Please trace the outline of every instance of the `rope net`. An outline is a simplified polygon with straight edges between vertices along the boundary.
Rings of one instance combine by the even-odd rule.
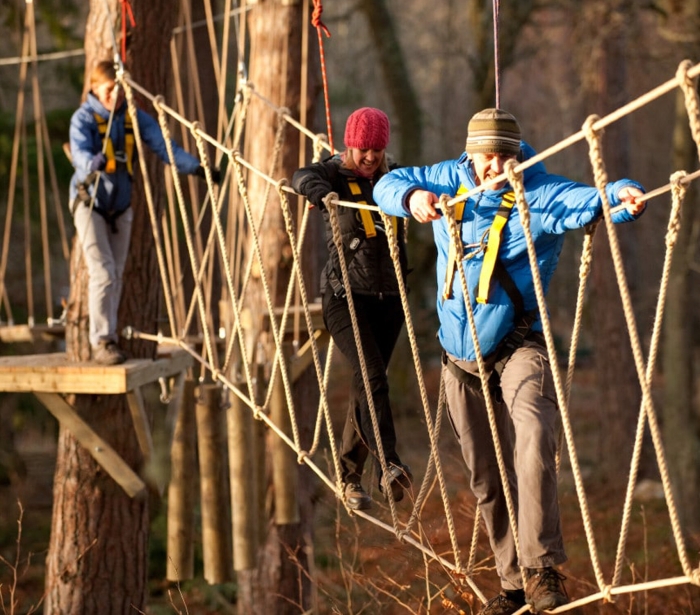
[[[167,215],[178,220],[153,221],[155,242],[165,251],[164,229],[182,227],[193,277],[187,281],[194,289],[189,299],[173,290],[183,287],[183,272],[174,280],[175,268],[159,258],[170,332],[154,336],[134,330],[130,335],[178,345],[191,354],[209,377],[248,407],[251,413],[293,451],[299,464],[306,464],[343,503],[337,450],[328,391],[333,346],[321,347],[301,266],[309,211],[305,207],[298,226],[289,200],[296,196],[284,178],[276,177],[276,167],[284,144],[286,129],[291,126],[313,142],[317,160],[328,146],[324,136],[311,133],[282,108],[276,108],[249,83],[242,83],[235,119],[244,131],[247,108],[256,101],[269,109],[271,121],[277,123],[274,152],[268,171],[260,170],[246,160],[237,142],[232,146],[221,143],[167,106],[161,97],[146,92],[125,73],[122,80],[130,106],[133,102],[133,90],[152,102],[167,141],[170,135],[168,120],[174,120],[191,133],[204,166],[208,168],[207,143],[228,161],[224,183],[219,189],[207,172],[207,194],[203,208],[211,215],[212,228],[205,237],[187,207],[177,172],[171,175],[177,207],[167,208]],[[613,573],[605,574],[583,479],[569,409],[574,361],[570,360],[566,374],[561,375],[529,226],[529,212],[521,181],[522,170],[583,138],[587,139],[595,182],[604,200],[607,179],[600,141],[601,128],[679,85],[687,94],[689,120],[695,134],[700,121],[691,83],[700,70],[683,62],[675,79],[606,118],[589,117],[580,133],[521,164],[511,163],[505,172],[514,190],[526,237],[546,343],[550,355],[563,428],[563,440],[572,469],[596,590],[553,612],[564,612],[597,600],[612,601],[616,595],[700,582],[700,569],[690,561],[679,520],[650,386],[655,364],[672,252],[680,225],[680,212],[686,188],[694,176],[675,172],[668,185],[647,194],[646,199],[671,190],[673,200],[668,226],[665,262],[648,358],[644,359],[617,238],[608,207],[604,207],[606,225],[642,396]],[[444,410],[444,392],[431,401],[423,370],[430,360],[420,352],[405,285],[400,285],[414,372],[429,442],[424,477],[413,493],[411,512],[399,509],[388,489],[388,517],[346,509],[349,513],[394,534],[399,541],[419,551],[428,563],[433,562],[458,586],[465,586],[482,601],[486,599],[476,583],[478,524],[478,511],[467,561],[462,560],[463,545],[459,544],[454,508],[438,442]],[[647,424],[651,431],[681,573],[676,577],[622,585],[622,576],[643,432]],[[312,440],[308,441],[301,435],[290,369],[297,357],[301,338],[310,353],[320,395]],[[264,221],[278,207],[290,247],[291,270],[284,300],[277,305],[272,291],[277,272],[270,268],[260,236]],[[215,261],[220,265],[230,315],[214,332],[207,310],[207,272]],[[452,552],[437,549],[425,529],[422,508],[437,484]],[[259,336],[251,335],[246,293],[255,285],[264,308],[269,350],[261,349]],[[586,233],[581,261],[579,297],[570,349],[575,357],[585,287],[592,255],[593,228]],[[280,380],[288,413],[287,428],[272,421],[270,403]],[[374,207],[339,201],[329,202],[335,245],[341,244],[336,207]],[[251,204],[249,186],[254,177],[267,183],[262,203]],[[401,281],[398,247],[391,223],[384,220],[398,279]],[[441,202],[456,244],[460,243],[452,208],[459,199]],[[297,354],[286,360],[285,339],[291,329]],[[264,387],[254,366],[265,359],[268,377]],[[381,450],[376,413],[370,396],[372,425]],[[348,296],[355,337],[360,340],[352,299]],[[511,494],[507,498],[512,528],[517,534]],[[322,456],[321,439],[329,442],[330,464]],[[465,295],[468,291],[464,271],[459,262],[458,273]],[[487,407],[494,434],[493,404],[487,394]],[[477,356],[482,380],[487,376],[477,344]],[[340,248],[342,277],[347,283],[347,268]],[[201,336],[201,352],[190,342],[193,335]],[[472,314],[467,301],[470,329],[477,340]],[[369,387],[361,351],[365,387]],[[220,352],[217,345],[223,339],[226,347]],[[137,133],[137,148],[143,147]]]

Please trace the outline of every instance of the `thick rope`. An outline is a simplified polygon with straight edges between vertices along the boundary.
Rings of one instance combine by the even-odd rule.
[[[663,315],[667,296],[673,255],[677,240],[681,222],[681,211],[686,189],[681,182],[686,172],[677,172],[671,176],[672,194],[673,198],[666,236],[666,250],[651,340],[646,371],[646,379],[650,386],[653,374],[662,332]],[[632,459],[630,475],[626,495],[615,567],[612,585],[617,586],[620,582],[624,560],[624,546],[628,532],[637,474],[641,459],[645,421],[644,405],[640,410]]]
[[[338,217],[337,208],[329,198],[326,204],[329,212],[332,231],[332,236],[339,258],[339,263],[341,270],[343,287],[347,289],[346,298],[359,360],[364,389],[374,435],[378,459],[382,473],[382,479],[387,476],[388,470],[373,397],[372,395],[362,343],[354,305],[353,295],[351,288]],[[394,531],[398,533],[398,520],[395,501],[391,489],[384,489],[389,504]]]
[[[595,184],[599,191],[603,206],[603,213],[608,234],[610,248],[628,330],[637,374],[643,392],[642,403],[648,418],[671,522],[679,558],[685,574],[689,576],[691,571],[687,556],[667,466],[662,437],[652,399],[649,380],[646,376],[642,350],[623,265],[621,251],[611,216],[610,207],[605,189],[608,181],[601,151],[600,138],[594,128],[595,118],[591,116],[585,125],[589,143],[591,163],[594,171]]]
[[[471,295],[468,287],[462,259],[457,259],[457,269],[466,308],[469,329],[473,344],[486,409],[505,498],[509,520],[518,558],[520,554],[517,521],[514,503],[510,487],[497,425],[492,395],[488,382],[490,374],[487,372],[475,322]],[[455,219],[454,207],[449,205],[447,195],[441,195],[440,202],[447,224],[452,244],[457,254],[463,254],[463,244],[460,234],[460,230]]]
[[[539,314],[550,362],[550,366],[567,443],[584,525],[593,567],[600,587],[603,587],[603,576],[601,571],[589,512],[576,452],[566,396],[556,356],[556,350],[543,287],[540,274],[536,251],[530,228],[530,214],[529,207],[526,201],[522,175],[515,171],[516,164],[514,160],[509,160],[505,165],[508,179],[514,191],[521,224],[523,228]]]

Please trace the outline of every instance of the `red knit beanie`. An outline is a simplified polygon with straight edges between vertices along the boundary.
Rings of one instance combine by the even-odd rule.
[[[368,149],[383,150],[388,146],[390,129],[388,116],[378,108],[364,107],[353,112],[348,118],[346,125],[344,139],[346,147],[364,150]]]

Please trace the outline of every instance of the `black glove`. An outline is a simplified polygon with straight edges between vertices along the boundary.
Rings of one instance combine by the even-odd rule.
[[[219,184],[221,180],[221,173],[219,169],[212,167],[210,170],[213,183]],[[200,165],[195,172],[195,175],[205,180],[206,180],[206,174],[204,166]]]
[[[90,162],[89,167],[90,172],[102,171],[105,167],[107,161],[104,153],[100,152],[94,156]]]

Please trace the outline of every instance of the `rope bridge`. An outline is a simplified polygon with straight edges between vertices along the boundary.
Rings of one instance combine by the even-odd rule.
[[[228,160],[226,179],[220,191],[207,173],[208,199],[213,225],[209,238],[200,238],[205,248],[201,258],[196,257],[193,232],[174,164],[172,178],[192,269],[194,289],[191,303],[184,312],[173,310],[173,291],[182,281],[173,279],[165,258],[159,222],[153,218],[170,331],[180,334],[150,336],[144,332],[130,331],[133,336],[181,345],[213,379],[249,408],[252,413],[293,450],[299,464],[306,464],[342,501],[338,455],[327,392],[333,342],[323,364],[306,286],[300,268],[309,209],[305,209],[297,229],[289,199],[295,196],[284,178],[275,179],[275,165],[283,145],[285,126],[292,126],[314,142],[317,158],[327,146],[324,136],[310,133],[283,109],[277,108],[257,92],[252,83],[244,83],[236,120],[245,122],[246,108],[254,98],[269,106],[277,121],[275,156],[268,174],[252,166],[241,154],[237,144],[227,146],[203,132],[195,121],[191,123],[165,104],[162,97],[150,95],[124,73],[122,80],[130,109],[134,112],[134,90],[152,102],[167,141],[170,137],[167,115],[186,127],[193,135],[202,163],[208,168],[207,143]],[[513,186],[526,237],[546,343],[551,360],[562,419],[564,441],[571,464],[597,591],[553,611],[561,613],[598,600],[612,601],[616,595],[684,584],[700,585],[700,569],[689,560],[674,500],[658,420],[649,385],[655,366],[672,254],[680,226],[680,214],[687,185],[699,174],[674,173],[668,185],[646,194],[645,199],[670,191],[673,201],[667,230],[665,259],[649,353],[645,360],[631,302],[615,228],[611,220],[609,203],[604,202],[604,222],[610,241],[611,251],[642,395],[614,570],[608,579],[603,573],[574,438],[569,407],[577,342],[581,326],[582,300],[590,267],[594,228],[586,234],[581,262],[579,291],[567,373],[562,376],[557,364],[554,340],[529,229],[529,213],[522,185],[522,170],[582,139],[587,139],[595,182],[604,200],[607,176],[601,150],[601,128],[679,86],[683,90],[693,136],[700,152],[700,118],[694,80],[700,69],[685,62],[680,65],[675,78],[618,111],[602,118],[590,117],[578,133],[521,164],[511,163],[505,173]],[[398,260],[398,248],[391,224],[384,220],[399,281],[410,346],[430,447],[425,474],[407,519],[400,515],[389,489],[390,523],[362,511],[347,511],[393,534],[400,541],[422,552],[485,600],[474,579],[477,519],[467,562],[463,562],[437,439],[444,410],[442,390],[434,408],[427,392],[423,370],[426,357],[421,355]],[[628,585],[620,585],[644,428],[647,423],[651,431],[682,576]],[[292,299],[298,299],[321,396],[312,443],[302,442],[292,394],[290,373],[282,351],[283,337],[293,310]],[[275,306],[270,285],[274,272],[265,269],[259,231],[264,212],[255,220],[248,192],[250,174],[255,174],[270,185],[265,207],[280,206],[294,261],[284,304]],[[249,394],[260,384],[251,370],[251,354],[242,310],[248,284],[253,270],[258,270],[275,348],[267,391],[260,403]],[[214,346],[215,332],[208,330],[201,274],[214,258],[221,262],[233,318],[221,364]],[[221,212],[227,190],[236,187],[252,244],[242,273],[231,270],[231,254],[241,247],[228,242],[227,223]],[[436,478],[453,551],[450,556],[436,552],[421,527],[421,510]],[[271,420],[269,403],[279,377],[289,413],[289,432]],[[336,479],[323,471],[318,458],[322,430],[326,430]],[[204,339],[202,353],[196,352],[186,339],[196,311]],[[335,206],[331,208],[331,221],[345,284],[347,276]],[[458,199],[441,203],[457,246],[460,241],[452,209]],[[370,411],[376,439],[381,448],[376,415],[370,395]],[[351,295],[348,296],[356,340],[360,340]],[[517,536],[512,497],[507,498],[512,527]],[[469,323],[473,338],[478,340],[470,306],[467,302]],[[482,355],[476,351],[481,379],[487,379]],[[458,271],[464,294],[469,294],[461,262]],[[493,402],[487,394],[487,406],[494,433]],[[364,360],[360,352],[365,386],[369,388]],[[363,207],[354,203],[338,201],[333,205]],[[153,205],[146,181],[146,194],[150,212]],[[137,148],[142,149],[141,137],[135,129]],[[497,445],[501,473],[506,471]],[[234,376],[242,370],[242,380]]]

